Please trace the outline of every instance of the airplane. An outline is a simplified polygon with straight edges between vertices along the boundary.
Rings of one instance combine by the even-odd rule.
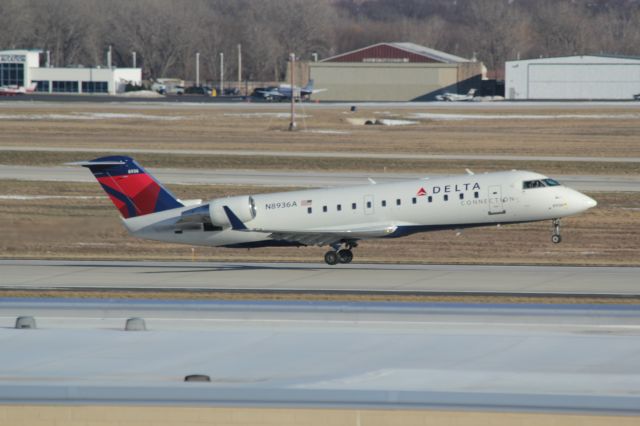
[[[66,164],[88,167],[120,212],[125,227],[132,235],[146,239],[193,245],[247,248],[278,246],[331,246],[323,257],[329,266],[353,261],[353,250],[361,240],[403,237],[414,233],[551,220],[553,225],[552,243],[561,243],[560,218],[578,214],[598,205],[595,200],[544,175],[527,171],[511,171],[476,174],[468,170],[465,175],[420,179],[380,184],[372,180],[367,184],[338,188],[311,189],[265,194],[257,194],[216,198],[203,202],[199,200],[183,201],[178,199],[132,158],[125,156],[108,156],[91,160]]]
[[[455,93],[447,92],[443,94],[436,95],[436,99],[439,101],[449,101],[453,102],[458,101],[471,101],[474,97],[477,90],[475,88],[471,88],[467,94],[459,94]]]
[[[294,86],[293,91],[290,84],[282,84],[278,87],[256,91],[259,93],[267,100],[282,100],[291,99],[292,93],[296,100],[307,99],[313,94],[322,92],[328,89],[313,89],[314,81],[312,78],[305,87]]]
[[[35,92],[37,85],[37,83],[32,83],[26,88],[23,86],[12,85],[6,86],[0,86],[0,96],[9,96],[18,95]]]

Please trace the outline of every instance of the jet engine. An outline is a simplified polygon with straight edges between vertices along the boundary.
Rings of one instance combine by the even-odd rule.
[[[235,197],[229,197],[221,199],[216,199],[209,202],[209,214],[213,225],[224,227],[233,227],[229,216],[234,215],[243,223],[253,220],[256,216],[255,202],[251,196],[237,196]],[[227,208],[230,214],[224,209]]]

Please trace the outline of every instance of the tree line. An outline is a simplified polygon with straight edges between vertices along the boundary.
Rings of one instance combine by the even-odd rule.
[[[220,75],[219,53],[225,53],[224,73],[233,81],[237,78],[237,45],[242,45],[242,78],[257,81],[282,80],[289,52],[295,52],[302,60],[310,60],[315,52],[320,59],[383,41],[409,41],[468,58],[475,57],[492,70],[503,69],[505,60],[585,54],[640,55],[640,0],[0,0],[0,50],[16,48],[35,48],[51,51],[52,66],[105,65],[108,46],[112,46],[114,66],[131,67],[133,50],[145,78],[178,77],[195,80],[195,53],[200,52],[200,71],[202,80],[217,80]]]

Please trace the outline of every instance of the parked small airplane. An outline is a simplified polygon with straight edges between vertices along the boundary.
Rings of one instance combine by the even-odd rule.
[[[205,202],[201,200],[181,201],[174,196],[129,156],[109,156],[70,164],[88,167],[120,212],[125,226],[132,235],[147,239],[194,245],[246,248],[274,246],[330,246],[324,257],[326,264],[350,263],[359,241],[377,238],[394,238],[422,232],[551,220],[554,226],[551,242],[560,243],[560,218],[577,214],[596,206],[596,201],[541,174],[525,171],[514,171],[464,175],[421,179],[395,183],[377,184],[373,181],[368,185],[215,198]]]
[[[307,99],[313,94],[325,91],[328,89],[313,89],[314,81],[312,78],[307,85],[301,88],[297,86],[294,86],[293,91],[290,84],[282,84],[278,87],[258,91],[266,100],[290,100],[293,95],[296,100]]]
[[[23,86],[12,85],[6,86],[0,86],[0,96],[4,95],[6,96],[19,95],[28,93],[32,93],[36,90],[37,84],[33,83],[26,88]]]
[[[458,101],[471,101],[474,97],[477,90],[475,88],[471,88],[467,94],[460,94],[448,92],[444,93],[445,94],[436,95],[436,99],[440,101],[449,101],[453,102]]]

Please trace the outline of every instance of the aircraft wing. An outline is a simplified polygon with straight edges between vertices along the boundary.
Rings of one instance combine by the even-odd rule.
[[[268,233],[270,238],[276,240],[282,240],[299,243],[305,245],[313,245],[322,246],[335,244],[345,240],[350,241],[372,238],[377,238],[387,236],[395,232],[398,226],[385,224],[380,226],[356,227],[348,229],[332,230],[319,230],[297,231],[251,229],[251,231]]]
[[[264,95],[264,96],[275,97],[283,97],[286,95],[277,90],[259,90],[258,92]]]

